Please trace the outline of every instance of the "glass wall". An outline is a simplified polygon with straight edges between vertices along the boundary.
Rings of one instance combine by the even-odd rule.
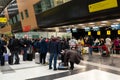
[[[72,0],[41,0],[41,1],[34,5],[34,9],[36,14],[47,10],[54,7],[65,3],[70,1]]]

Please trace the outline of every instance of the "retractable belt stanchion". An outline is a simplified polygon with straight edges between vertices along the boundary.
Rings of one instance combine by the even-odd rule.
[[[99,48],[101,46],[93,46],[95,47],[92,46],[88,46],[89,48],[88,59],[87,61],[91,61],[92,60],[91,57],[92,59],[92,54],[90,54],[90,47],[92,48],[92,52],[93,50],[93,48]]]
[[[113,51],[114,50],[120,50],[120,48],[113,48],[112,50],[111,61],[110,65],[112,66],[116,65],[114,63]]]
[[[112,48],[114,49],[111,49],[111,61],[110,65],[112,66],[116,65],[114,63],[113,51],[116,49]]]

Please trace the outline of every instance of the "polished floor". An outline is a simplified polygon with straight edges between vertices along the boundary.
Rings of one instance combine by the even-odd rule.
[[[0,80],[120,80],[120,57],[115,55],[116,56],[110,57],[102,57],[97,54],[95,54],[91,57],[88,57],[88,55],[84,55],[84,61],[80,61],[82,62],[78,65],[75,65],[75,69],[73,70],[56,70],[58,71],[50,70],[48,69],[48,65],[35,64],[34,60],[32,61],[27,61],[23,62],[22,59],[19,65],[9,65],[8,66],[7,61],[5,66],[0,66]]]

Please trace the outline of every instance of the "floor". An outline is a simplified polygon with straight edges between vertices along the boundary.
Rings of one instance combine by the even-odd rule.
[[[9,65],[8,66],[7,61],[5,66],[0,66],[0,80],[120,80],[120,57],[116,56],[110,57],[102,57],[99,55],[94,54],[92,57],[87,56],[89,55],[84,55],[84,61],[80,61],[82,62],[78,65],[75,65],[75,69],[73,70],[56,70],[58,71],[50,70],[48,69],[48,65],[35,64],[34,60],[32,61],[24,61],[24,62],[21,60],[19,65]],[[113,61],[112,59],[113,57]]]

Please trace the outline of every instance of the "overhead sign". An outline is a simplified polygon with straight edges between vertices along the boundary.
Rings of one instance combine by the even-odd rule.
[[[88,35],[91,35],[91,32],[89,30]]]
[[[106,0],[92,4],[89,5],[88,8],[89,6],[89,11],[90,13],[99,11],[112,8],[118,7],[118,3],[117,0]]]
[[[0,18],[0,22],[2,23],[6,23],[7,22],[7,18],[1,17]]]
[[[107,30],[107,35],[111,35],[111,31],[109,30]]]
[[[97,35],[101,35],[101,31],[97,31]]]
[[[120,35],[120,30],[118,30],[118,35]]]

